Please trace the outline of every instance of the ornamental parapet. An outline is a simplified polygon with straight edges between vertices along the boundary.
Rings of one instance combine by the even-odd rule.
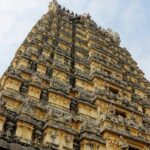
[[[85,53],[86,51],[88,53],[89,50],[80,46],[76,45],[75,44],[75,49],[76,49]]]
[[[111,104],[115,105],[119,107],[127,110],[131,112],[135,112],[133,113],[137,114],[141,116],[144,116],[144,113],[139,109],[137,109],[137,105],[136,104],[131,102],[132,101],[125,99],[127,100],[123,99],[115,99],[112,97],[106,95],[106,93],[109,93],[104,90],[102,90],[102,91],[98,93],[93,95],[93,97],[94,97],[92,101],[96,103],[98,102],[96,101],[104,101]]]
[[[70,47],[71,47],[71,42],[69,42],[63,38],[59,37],[58,40],[59,42],[64,44]]]
[[[54,120],[50,120],[50,121],[45,123],[45,125],[43,129],[50,128],[59,129],[57,130],[62,130],[69,133],[73,135],[76,135],[78,133],[76,131],[71,128],[72,127],[68,125],[63,122],[56,121]]]
[[[51,80],[50,84],[50,88],[62,91],[62,92],[67,93],[69,92],[71,86],[70,85],[70,84],[59,80],[54,77],[52,77]]]
[[[133,89],[138,89],[143,91],[144,92],[148,92],[149,90],[147,88],[143,86],[138,83],[133,83],[132,86]]]
[[[131,133],[119,131],[118,129],[115,129],[111,126],[108,127],[104,128],[101,128],[101,134],[106,131],[108,131],[114,133],[118,135],[120,135],[124,137],[129,138],[131,140],[136,141],[142,143],[148,144],[149,146],[150,142],[150,141],[146,139],[143,139],[143,137],[137,136],[137,137],[133,135],[129,134]]]
[[[89,62],[95,61],[100,63],[104,65],[105,65],[105,66],[117,71],[118,72],[120,72],[121,66],[120,66],[117,64],[113,64],[110,62],[106,61],[102,59],[98,56],[93,56],[95,55],[91,56],[89,59]]]
[[[116,78],[114,78],[110,75],[104,72],[103,72],[96,70],[93,72],[92,71],[91,78],[97,77],[96,76],[101,78],[107,81],[119,86],[120,87],[124,89],[130,90],[128,87],[126,82],[125,81],[121,81]]]
[[[86,73],[85,75],[85,72],[82,71],[78,69],[76,69],[75,74],[77,76],[81,77],[82,78],[86,78],[84,79],[90,80],[90,75]]]
[[[54,60],[53,63],[52,68],[56,68],[61,69],[68,72],[69,70],[69,65],[67,64],[62,64],[61,62]]]
[[[113,52],[112,51],[107,49],[107,48],[100,46],[102,45],[97,46],[96,44],[90,44],[89,47],[90,49],[94,49],[100,52],[110,56],[114,57],[113,54]]]
[[[75,61],[83,64],[84,65],[89,67],[89,61],[88,57],[84,58],[86,57],[82,58],[76,55],[75,57]]]
[[[64,56],[69,59],[70,59],[70,51],[67,51],[60,48],[57,48],[56,51],[56,53],[60,54]]]
[[[80,140],[81,140],[85,138],[89,140],[91,140],[94,141],[92,140],[99,142],[103,144],[106,144],[105,141],[100,134],[96,133],[94,133],[91,131],[89,131],[85,130],[81,132],[80,135]]]
[[[112,128],[117,129],[123,132],[124,131],[128,133],[135,135],[133,136],[137,136],[141,137],[148,133],[148,131],[144,125],[142,124],[137,124],[136,121],[131,118],[129,119],[130,118],[126,118],[120,115],[117,116],[117,115],[109,113],[104,113],[100,118],[99,124],[102,128],[104,127],[108,127],[112,126]]]

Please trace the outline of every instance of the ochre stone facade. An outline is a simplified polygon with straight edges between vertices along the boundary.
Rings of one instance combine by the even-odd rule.
[[[144,73],[138,68],[137,64],[126,49],[120,47],[120,39],[118,34],[109,29],[107,30],[98,27],[88,14],[79,16],[62,7],[54,0],[50,3],[48,12],[42,17],[32,29],[23,43],[19,48],[10,66],[1,78],[0,83],[0,149],[19,150],[150,150],[150,104],[149,100],[150,96],[150,83],[144,77]]]

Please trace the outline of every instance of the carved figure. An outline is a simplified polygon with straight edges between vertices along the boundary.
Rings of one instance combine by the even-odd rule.
[[[121,40],[120,42],[120,37],[118,33],[117,32],[113,32],[111,29],[107,29],[107,33],[108,32],[110,37],[112,37],[113,42],[114,42],[119,45],[120,45]]]

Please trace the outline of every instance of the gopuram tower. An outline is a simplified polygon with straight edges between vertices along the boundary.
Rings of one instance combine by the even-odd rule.
[[[126,49],[120,47],[120,38],[118,34],[110,29],[104,29],[98,26],[91,18],[89,14],[79,15],[73,13],[60,6],[55,0],[50,3],[48,12],[41,18],[33,28],[17,51],[16,54],[9,67],[0,79],[0,150],[150,150],[150,85],[149,81],[145,79],[144,74],[139,68]]]

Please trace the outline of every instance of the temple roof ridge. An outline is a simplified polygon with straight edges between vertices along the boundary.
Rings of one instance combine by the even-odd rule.
[[[86,24],[90,24],[89,25],[94,27],[97,28],[98,28],[98,26],[96,22],[94,21],[89,13],[84,13],[81,15],[77,15],[79,14],[72,12],[74,11],[69,11],[71,10],[64,8],[66,7],[63,7],[60,5],[59,4],[57,1],[58,0],[52,0],[49,5],[49,10],[52,11],[56,12],[59,8],[60,8],[65,11],[69,13],[72,17],[75,17],[80,16],[82,20],[83,19],[86,23]],[[109,36],[112,40],[114,42],[118,45],[120,45],[121,39],[120,41],[120,37],[118,33],[114,31],[111,30],[113,29],[107,28],[109,29],[101,28],[100,26],[100,30],[104,35],[108,35],[108,38]]]
[[[56,1],[58,0],[52,0],[49,4],[49,10],[55,10],[53,11],[58,10],[56,9],[60,6],[58,2]]]
[[[57,0],[53,0],[49,3],[55,5],[57,5],[55,6],[59,5]]]

